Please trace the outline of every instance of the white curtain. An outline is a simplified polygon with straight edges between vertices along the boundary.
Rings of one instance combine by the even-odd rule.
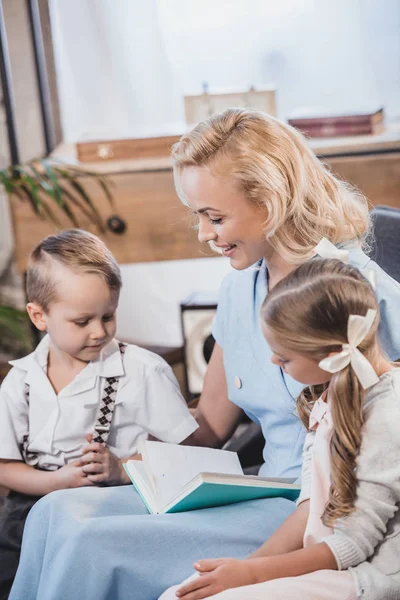
[[[172,66],[169,62],[159,24],[157,0],[52,0],[50,4],[53,40],[54,44],[64,138],[69,141],[136,136],[180,131],[184,118],[182,96],[175,86]]]

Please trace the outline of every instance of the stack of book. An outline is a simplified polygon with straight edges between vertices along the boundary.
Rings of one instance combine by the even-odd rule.
[[[384,111],[382,107],[374,110],[351,113],[331,115],[327,114],[309,115],[294,115],[288,119],[288,123],[301,131],[302,133],[311,138],[341,137],[348,136],[367,135],[383,133],[384,129]]]

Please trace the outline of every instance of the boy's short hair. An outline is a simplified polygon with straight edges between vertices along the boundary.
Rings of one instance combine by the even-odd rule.
[[[109,288],[119,292],[122,285],[120,269],[114,257],[105,244],[96,236],[86,231],[78,229],[69,229],[58,234],[45,237],[31,252],[27,270],[27,295],[29,302],[34,302],[38,304],[46,311],[51,303],[56,299],[56,283],[54,279],[54,266],[58,263],[68,268],[73,272],[80,273],[97,274],[102,278]]]

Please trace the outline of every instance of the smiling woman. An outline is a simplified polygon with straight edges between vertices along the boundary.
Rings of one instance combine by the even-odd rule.
[[[374,271],[381,312],[380,342],[392,360],[400,355],[400,331],[397,315],[400,298],[400,287],[363,253],[362,245],[369,228],[368,204],[361,195],[333,177],[315,157],[300,134],[290,127],[264,114],[245,110],[231,109],[200,124],[181,139],[172,151],[177,193],[196,215],[199,227],[199,239],[214,246],[228,258],[235,270],[223,281],[213,331],[216,342],[208,367],[196,415],[199,427],[187,441],[197,445],[222,446],[229,438],[244,412],[261,427],[265,438],[264,459],[260,474],[272,477],[299,477],[305,431],[295,412],[295,399],[303,388],[278,365],[270,362],[272,352],[261,331],[260,308],[269,291],[297,265],[313,258],[321,238],[327,238],[325,246],[335,255],[338,245],[356,268]],[[147,600],[158,597],[163,590],[188,576],[199,559],[220,556],[245,557],[263,543],[295,508],[289,500],[267,499],[172,515],[148,515],[140,498],[130,489],[88,489],[61,491],[44,498],[33,510],[25,531],[21,563],[9,600],[54,600],[62,590],[63,600],[73,600],[77,597],[120,600],[134,596],[136,600]],[[270,552],[275,555],[297,549],[299,539],[292,530],[281,547],[271,541]],[[187,599],[205,598],[195,593]]]
[[[198,218],[198,235],[199,241],[209,243],[211,247],[225,256],[230,258],[232,266],[240,271],[257,262],[259,258],[267,253],[268,247],[264,232],[264,223],[268,215],[265,206],[259,206],[248,200],[245,193],[233,179],[226,176],[215,175],[206,168],[189,167],[182,172],[179,183],[179,189],[183,192],[185,201]]]

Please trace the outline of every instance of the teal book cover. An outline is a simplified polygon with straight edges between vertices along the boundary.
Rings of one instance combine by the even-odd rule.
[[[150,449],[156,452],[153,462],[128,460],[124,467],[133,484],[149,511],[154,514],[176,513],[231,504],[256,499],[279,497],[296,500],[300,492],[300,487],[293,478],[269,478],[243,474],[236,453],[231,458],[231,453],[215,449],[173,446],[155,442],[148,442]],[[234,472],[200,471],[193,477],[199,463],[210,465],[210,453],[215,464],[214,454],[219,461],[218,466],[229,469]],[[179,455],[175,461],[171,461],[171,452]],[[207,455],[205,461],[203,455],[205,451]],[[181,460],[179,464],[179,457],[182,453]],[[149,457],[144,453],[144,459]]]
[[[270,487],[263,487],[216,483],[203,481],[200,485],[193,490],[187,495],[174,503],[173,506],[168,507],[162,512],[169,513],[175,513],[224,505],[261,498],[283,497],[295,501],[298,497],[300,492],[300,488]]]

